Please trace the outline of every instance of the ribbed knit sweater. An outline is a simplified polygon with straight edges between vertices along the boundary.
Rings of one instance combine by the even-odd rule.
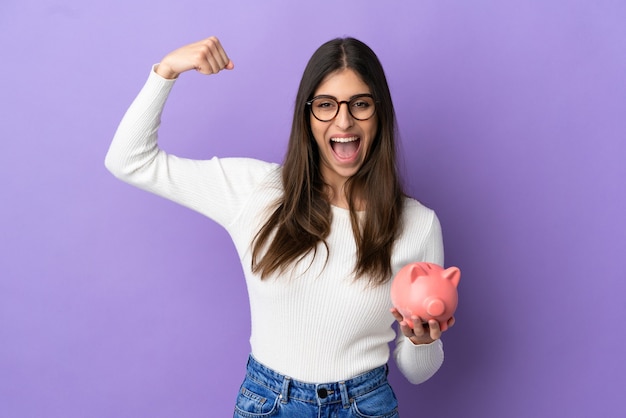
[[[348,210],[333,206],[331,232],[327,239],[328,252],[321,243],[316,255],[310,254],[300,261],[289,274],[262,279],[251,271],[251,242],[282,192],[280,165],[247,158],[215,158],[204,160],[192,160],[169,155],[158,147],[157,140],[162,111],[174,81],[163,79],[152,70],[146,83],[122,119],[106,157],[105,164],[115,176],[129,183],[193,209],[218,223],[227,230],[234,243],[240,259],[249,295],[251,318],[250,352],[260,362],[280,373],[304,382],[321,383],[345,380],[386,363],[390,355],[389,344],[396,334],[392,326],[395,321],[390,312],[390,282],[375,287],[369,286],[366,278],[355,280],[353,275],[356,249]],[[425,261],[443,265],[443,246],[440,224],[434,212],[413,199],[406,198],[402,231],[394,246],[391,263],[394,274],[408,262]],[[443,346],[441,341],[416,346],[399,332],[393,356],[401,372],[413,383],[420,383],[431,377],[443,363]]]

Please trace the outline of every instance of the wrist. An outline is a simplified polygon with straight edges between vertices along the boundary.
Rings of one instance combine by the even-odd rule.
[[[158,63],[155,67],[154,71],[160,76],[166,79],[176,79],[179,75],[179,73],[177,73],[171,69],[168,65],[163,63]]]
[[[432,344],[435,340],[431,338],[427,337],[425,337],[421,338],[413,336],[415,337],[407,337],[408,340],[415,346],[427,345]]]

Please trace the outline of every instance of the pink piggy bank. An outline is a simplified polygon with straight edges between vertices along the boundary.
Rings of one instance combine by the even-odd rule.
[[[415,325],[410,321],[411,316],[418,316],[424,320],[435,319],[440,323],[441,330],[445,331],[448,327],[447,321],[454,315],[458,302],[458,294],[457,289],[460,278],[460,270],[456,267],[451,267],[444,270],[441,266],[435,264],[423,262],[415,262],[404,266],[394,277],[391,287],[391,299],[394,306],[403,316],[411,329]]]

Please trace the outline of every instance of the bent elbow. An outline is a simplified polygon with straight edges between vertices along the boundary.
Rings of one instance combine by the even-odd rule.
[[[130,182],[130,179],[135,169],[131,167],[125,159],[118,155],[113,152],[109,151],[105,157],[104,161],[104,165],[107,170],[116,178],[125,182]]]
[[[105,157],[104,161],[104,165],[107,170],[116,177],[120,179],[124,177],[124,172],[123,165],[119,163],[119,160],[113,157],[109,151]]]

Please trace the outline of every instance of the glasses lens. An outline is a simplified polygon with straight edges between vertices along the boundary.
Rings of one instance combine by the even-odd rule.
[[[322,97],[314,99],[311,104],[311,109],[315,117],[322,121],[329,121],[334,118],[338,111],[338,103],[334,99]]]
[[[359,96],[352,99],[349,103],[349,110],[351,114],[355,119],[362,120],[368,119],[373,115],[375,110],[375,106],[373,98],[369,96]]]

